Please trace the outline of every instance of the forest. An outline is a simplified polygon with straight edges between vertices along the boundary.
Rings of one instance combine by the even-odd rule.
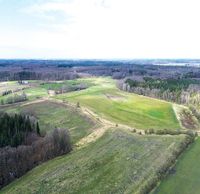
[[[70,138],[68,131],[63,129],[56,129],[51,133],[41,137],[39,123],[28,116],[19,114],[10,115],[6,113],[2,113],[0,116],[0,188],[4,186],[15,179],[18,178],[34,167],[42,162],[46,161],[55,157],[61,155],[68,153],[72,150]]]
[[[200,84],[200,80],[196,79],[177,78],[177,79],[173,78],[163,79],[159,78],[143,77],[144,78],[140,81],[129,78],[122,81],[122,80],[118,82],[118,87],[123,90],[130,92],[133,92],[138,94],[157,98],[181,104],[188,104],[198,106],[200,102],[199,93],[200,89],[199,84]]]
[[[0,124],[1,128],[0,133],[0,147],[4,147],[9,145],[12,147],[16,147],[19,145],[25,144],[30,134],[34,134],[38,136],[40,136],[40,130],[38,122],[35,123],[30,120],[29,116],[14,114],[16,115],[11,116],[6,113],[0,116]],[[27,144],[30,144],[28,141]]]

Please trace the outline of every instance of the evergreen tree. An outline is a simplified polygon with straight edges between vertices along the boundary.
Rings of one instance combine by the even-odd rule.
[[[36,131],[39,136],[40,134],[40,129],[38,121],[36,124]]]
[[[13,146],[15,147],[24,143],[27,135],[29,134],[27,133],[37,133],[39,136],[40,134],[40,128],[38,122],[37,123],[36,128],[35,126],[31,121],[29,117],[30,116],[25,116],[14,114],[16,115],[8,115],[7,113],[3,113],[5,114],[0,115],[0,147],[9,146],[7,145]]]

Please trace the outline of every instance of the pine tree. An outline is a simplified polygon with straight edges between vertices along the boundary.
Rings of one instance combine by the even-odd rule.
[[[36,127],[36,131],[39,136],[40,134],[40,130],[39,123],[37,121]]]

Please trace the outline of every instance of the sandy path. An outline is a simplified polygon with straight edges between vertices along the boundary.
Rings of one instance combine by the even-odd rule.
[[[61,104],[64,106],[69,107],[70,105],[70,107],[78,109],[80,113],[86,116],[95,122],[99,127],[93,129],[95,130],[87,136],[82,138],[81,140],[74,145],[79,149],[86,146],[90,143],[95,141],[103,135],[108,129],[113,128],[121,128],[129,130],[133,130],[134,129],[126,125],[121,124],[117,124],[110,121],[104,118],[103,118],[96,114],[91,110],[85,107],[83,107],[77,108],[76,104],[71,103],[67,101],[68,102],[64,102],[61,100],[55,99],[47,97],[33,101],[27,102],[28,103],[24,103],[20,106],[25,106],[29,105],[43,102],[47,101],[56,103]],[[140,134],[144,134],[144,130],[138,130],[138,129],[135,131],[140,132],[142,133]]]

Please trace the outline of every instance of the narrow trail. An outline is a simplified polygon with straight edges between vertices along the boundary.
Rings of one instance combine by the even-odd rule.
[[[42,98],[32,101],[27,102],[20,105],[21,106],[25,106],[33,104],[40,103],[46,101],[50,100],[49,99],[48,97],[43,97],[45,98]]]
[[[56,99],[48,97],[47,97],[40,99],[22,104],[21,106],[25,106],[29,105],[43,102],[47,101],[57,103],[67,107],[71,107],[78,110],[82,115],[86,116],[92,120],[99,126],[94,128],[93,132],[88,135],[89,136],[84,137],[78,141],[75,145],[76,149],[79,149],[86,146],[90,143],[95,141],[101,137],[108,129],[115,128],[122,128],[131,131],[134,129],[126,125],[121,124],[117,124],[104,118],[103,118],[95,113],[91,110],[86,107],[77,107],[75,104],[68,101],[67,102],[63,102],[63,100]],[[142,133],[140,134],[144,134],[144,130],[138,130],[138,129],[135,131],[140,132]]]
[[[84,137],[78,141],[75,145],[76,149],[79,149],[86,146],[90,143],[95,141],[101,137],[106,131],[112,128],[119,128],[124,129],[129,131],[133,131],[133,128],[129,126],[122,124],[118,124],[106,119],[99,115],[98,115],[91,110],[86,107],[80,106],[82,107],[77,107],[77,105],[68,101],[65,102],[62,100],[51,98],[51,96],[47,96],[49,97],[45,97],[31,101],[22,103],[17,103],[15,104],[21,106],[21,107],[39,103],[46,102],[52,102],[60,104],[67,107],[71,107],[78,110],[82,115],[86,116],[96,123],[96,125],[99,127],[94,126],[93,131],[93,132],[88,135],[89,136]],[[135,129],[136,132],[142,134],[140,135],[144,135],[145,134],[144,130],[139,129]]]
[[[76,149],[79,149],[86,146],[90,143],[95,141],[103,135],[109,128],[116,127],[116,124],[113,123],[105,119],[101,118],[93,112],[85,107],[79,107],[79,108],[74,104],[67,101],[68,102],[64,102],[61,100],[55,99],[48,97],[47,97],[33,101],[27,102],[28,103],[24,103],[20,106],[25,106],[33,104],[35,104],[43,102],[51,102],[55,103],[60,104],[67,107],[71,107],[74,109],[78,109],[78,110],[82,115],[86,116],[96,123],[99,126],[94,128],[93,132],[88,135],[89,136],[84,137],[75,144]]]
[[[78,149],[82,148],[88,145],[89,143],[94,142],[102,136],[108,129],[116,127],[116,124],[109,121],[103,118],[101,118],[92,111],[89,109],[85,107],[81,107],[77,108],[78,107],[74,104],[69,102],[63,102],[62,100],[54,99],[51,98],[47,100],[49,101],[56,102],[56,103],[61,104],[65,106],[69,106],[78,109],[80,113],[86,116],[92,120],[100,126],[96,128],[94,128],[94,131],[87,136],[86,136],[81,139],[75,144],[77,150]]]
[[[75,144],[78,150],[79,149],[88,145],[89,143],[94,142],[98,139],[108,130],[112,128],[118,128],[125,129],[129,131],[133,131],[133,128],[129,126],[122,124],[117,124],[98,115],[91,110],[86,107],[82,106],[78,108],[80,112],[84,115],[85,115],[91,119],[96,123],[100,125],[100,127],[95,128],[93,132],[88,135],[89,136],[84,137]],[[64,102],[61,100],[50,98],[47,100],[54,102],[65,105],[66,106],[70,106],[74,108],[76,108],[78,107],[74,104],[70,102]],[[145,134],[144,130],[136,129],[135,129],[137,133],[141,133],[141,135],[143,135]]]

